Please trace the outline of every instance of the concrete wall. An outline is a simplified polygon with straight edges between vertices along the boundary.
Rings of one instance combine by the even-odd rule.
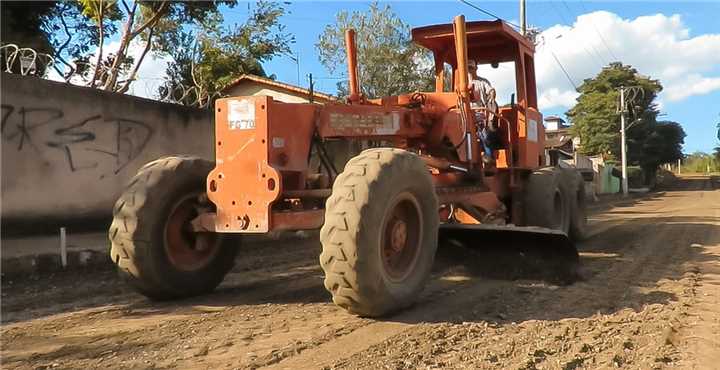
[[[144,163],[168,154],[193,154],[212,159],[214,155],[214,133],[212,112],[92,89],[72,86],[36,78],[2,73],[1,79],[2,89],[2,140],[2,208],[3,234],[12,233],[22,228],[36,228],[50,224],[67,223],[92,218],[108,219],[114,203],[126,183]]]

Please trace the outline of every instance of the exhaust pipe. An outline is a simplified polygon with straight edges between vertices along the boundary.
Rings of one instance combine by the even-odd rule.
[[[458,84],[457,89],[460,93],[463,99],[466,100],[469,96],[468,88],[467,47],[467,39],[466,34],[465,19],[464,15],[459,15],[454,18],[453,24],[457,65],[457,71],[459,75],[457,80]]]
[[[349,98],[350,102],[356,102],[360,101],[360,92],[358,80],[357,61],[357,53],[355,36],[355,32],[352,28],[345,31],[345,40],[347,57],[349,82],[350,94]]]

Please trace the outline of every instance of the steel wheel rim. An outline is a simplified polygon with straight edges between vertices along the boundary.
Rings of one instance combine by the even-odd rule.
[[[391,281],[403,281],[412,272],[420,253],[423,229],[422,213],[420,205],[415,196],[407,191],[398,195],[392,203],[384,219],[381,237],[381,255],[384,272]]]
[[[170,212],[164,227],[164,248],[169,261],[177,269],[183,271],[194,271],[199,270],[207,266],[219,250],[219,236],[214,233],[201,233],[193,232],[189,222],[199,215],[198,209],[200,205],[198,201],[199,193],[187,195],[174,204]]]

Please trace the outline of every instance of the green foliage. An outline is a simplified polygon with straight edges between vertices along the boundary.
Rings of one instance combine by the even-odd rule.
[[[720,147],[715,149],[715,154],[709,154],[702,152],[696,152],[687,156],[683,161],[682,172],[689,173],[707,173],[709,168],[709,172],[720,172],[720,158],[717,157]]]
[[[636,154],[639,163],[645,170],[651,170],[664,163],[670,163],[682,158],[682,146],[686,135],[683,129],[679,123],[670,121],[661,121],[647,125],[644,134],[647,136],[641,141],[636,139],[636,143],[640,146],[640,151],[641,155]]]
[[[131,2],[112,0],[76,0],[84,16],[92,20],[99,27],[99,46],[102,51],[104,29],[107,25],[122,29],[119,49],[112,55],[101,54],[96,57],[94,71],[89,84],[94,87],[98,79],[103,89],[112,91],[125,92],[135,79],[136,73],[148,52],[153,49],[156,54],[169,54],[175,51],[176,41],[181,39],[186,29],[202,26],[208,23],[214,24],[222,20],[218,7],[222,5],[233,7],[238,1],[219,1],[135,1]],[[135,40],[142,40],[146,46],[138,59],[131,61],[128,55],[129,46]],[[111,63],[106,68],[102,68],[107,57],[111,57]]]
[[[2,29],[0,33],[3,44],[12,43],[22,47],[32,48],[38,52],[51,55],[55,60],[55,67],[59,72],[63,69],[62,65],[73,66],[77,65],[81,73],[88,69],[89,57],[88,53],[99,43],[99,37],[98,28],[89,17],[83,14],[83,7],[80,2],[62,1],[3,1],[0,5],[2,17]],[[111,35],[117,32],[117,26],[106,20],[104,27],[105,35]],[[119,15],[108,12],[112,19],[119,20]],[[43,72],[45,66],[39,66]],[[41,62],[39,58],[36,63]]]
[[[0,12],[2,20],[0,25],[1,29],[1,38],[3,44],[10,43],[18,45],[20,47],[29,47],[39,52],[53,54],[53,49],[50,40],[50,36],[46,30],[51,17],[54,13],[56,5],[54,1],[35,1],[31,2],[21,1],[4,1],[0,3]]]
[[[122,19],[123,15],[117,0],[77,0],[82,14],[89,19],[95,22],[95,24],[99,24],[101,20],[106,20],[116,21]]]
[[[260,1],[252,7],[248,6],[248,16],[245,23],[226,28],[221,26],[219,20],[205,23],[199,32],[189,31],[179,34],[173,39],[166,39],[168,46],[172,45],[172,55],[176,63],[169,68],[167,81],[160,87],[159,94],[163,96],[173,91],[179,86],[190,87],[195,86],[202,98],[215,95],[242,74],[251,74],[266,76],[261,63],[277,55],[289,52],[289,45],[294,41],[291,35],[286,32],[284,27],[280,22],[280,17],[285,14],[285,10],[280,3]],[[194,95],[188,98],[195,99]]]
[[[346,71],[346,53],[344,39],[344,31],[352,27],[356,32],[356,38],[358,61],[358,77],[363,94],[369,98],[397,95],[417,91],[428,91],[434,89],[434,77],[432,56],[428,51],[412,43],[410,39],[410,28],[386,5],[381,8],[377,2],[373,2],[367,12],[354,12],[350,14],[344,11],[337,14],[335,24],[327,26],[316,44],[320,61],[331,73]],[[349,95],[347,82],[342,82],[337,84],[340,97]]]
[[[630,102],[626,116],[626,127],[628,164],[642,167],[648,179],[654,177],[657,166],[681,158],[685,134],[679,123],[666,121],[658,122],[657,117],[659,112],[654,101],[662,87],[659,81],[640,75],[633,67],[620,63],[611,63],[594,78],[585,80],[579,88],[580,96],[577,103],[567,114],[572,123],[572,131],[581,138],[581,152],[591,155],[602,155],[610,159],[621,159],[620,138],[620,116],[618,112],[620,87],[640,86],[642,93],[625,95]]]
[[[632,111],[628,118],[628,124],[634,120],[643,119],[628,131],[628,147],[633,146],[629,143],[640,135],[635,134],[641,132],[648,122],[654,122],[658,113],[656,106],[653,101],[662,88],[658,81],[642,76],[633,67],[617,63],[612,63],[604,69],[594,78],[585,80],[579,88],[580,96],[577,103],[567,114],[573,125],[574,133],[581,138],[583,153],[594,155],[600,154],[613,158],[620,158],[620,144],[619,140],[620,120],[617,112],[619,97],[618,89],[622,86],[641,86],[644,92],[643,96],[638,96],[635,105],[641,109]]]
[[[627,166],[628,186],[631,188],[642,188],[645,183],[645,176],[646,178],[644,171],[640,167],[636,166]]]

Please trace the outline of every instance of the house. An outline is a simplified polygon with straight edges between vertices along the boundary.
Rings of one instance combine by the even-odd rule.
[[[566,125],[566,121],[561,118],[557,116],[551,115],[544,118],[546,132],[551,131],[549,132],[554,132],[560,130],[564,130],[570,127]]]
[[[577,168],[582,173],[585,180],[585,186],[586,196],[591,199],[597,199],[597,194],[613,193],[619,191],[619,179],[614,176],[614,166],[604,164],[602,156],[589,157],[582,154],[578,151],[580,147],[580,139],[570,132],[570,126],[561,118],[557,116],[546,116],[544,122],[546,129],[545,134],[546,138],[545,143],[546,165]]]
[[[276,81],[271,79],[250,74],[243,74],[223,89],[223,94],[229,96],[251,96],[264,95],[272,97],[275,100],[287,103],[308,103],[310,100],[311,92],[307,89],[289,84]],[[313,98],[313,102],[322,104],[337,100],[333,97],[316,91],[312,93]]]
[[[579,140],[575,140],[570,132],[569,127],[563,119],[557,116],[548,116],[544,118],[545,132],[545,151],[548,164],[555,165],[561,160],[574,159],[575,150],[579,143]]]

